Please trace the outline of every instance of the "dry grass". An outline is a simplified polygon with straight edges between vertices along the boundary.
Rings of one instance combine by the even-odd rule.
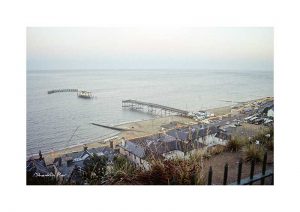
[[[248,145],[243,148],[243,152],[245,156],[245,160],[248,161],[255,160],[257,162],[261,162],[263,160],[264,150],[263,146],[255,144],[252,144]]]
[[[137,168],[128,167],[128,163],[124,166],[122,163],[126,163],[125,160],[120,164],[116,167],[119,171],[113,170],[111,171],[112,175],[108,179],[105,184],[130,185],[200,185],[205,184],[205,178],[202,174],[202,167],[200,161],[200,156],[195,156],[188,159],[175,159],[169,160],[155,159],[151,160],[151,166],[150,170],[141,170]]]
[[[269,151],[273,151],[274,149],[274,141],[272,140],[268,141],[267,140],[264,144],[264,147]]]
[[[226,149],[226,147],[225,146],[217,145],[213,147],[209,150],[210,155],[214,156],[212,155],[218,155],[225,151]]]
[[[247,144],[247,140],[244,138],[240,137],[236,137],[232,139],[227,143],[226,147],[227,151],[233,152],[237,152],[241,150],[243,147],[244,146]]]
[[[179,159],[172,160],[156,160],[152,162],[151,169],[148,171],[142,172],[138,174],[136,178],[137,182],[142,184],[165,185],[171,185],[169,184],[178,185],[195,185],[204,184],[205,182],[204,177],[200,174],[202,173],[200,163],[190,159],[189,160]]]

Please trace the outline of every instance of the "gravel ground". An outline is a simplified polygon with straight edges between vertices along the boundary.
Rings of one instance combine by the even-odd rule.
[[[242,152],[231,153],[233,152],[224,152],[222,153],[214,156],[204,162],[204,170],[205,170],[204,174],[207,178],[208,174],[208,171],[210,166],[212,166],[213,172],[212,180],[212,184],[217,185],[223,185],[224,167],[227,161],[228,165],[228,184],[233,183],[237,181],[238,165],[239,159],[244,157]],[[251,164],[250,162],[244,162],[243,165],[242,174],[242,178],[244,178],[249,177]],[[267,163],[267,169],[274,169],[274,159],[273,152],[268,152]],[[255,165],[255,172],[253,173],[257,174],[261,172],[262,168],[262,163],[259,163]],[[266,179],[266,184],[271,184],[270,179]]]

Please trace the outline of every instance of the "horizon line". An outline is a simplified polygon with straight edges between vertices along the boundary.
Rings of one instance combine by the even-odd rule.
[[[82,68],[78,68],[70,69],[72,68],[62,69],[30,69],[26,68],[26,71],[75,71],[88,70],[92,71],[93,70],[194,70],[213,71],[274,71],[274,69],[233,69],[224,69],[206,68],[85,68],[87,69]]]

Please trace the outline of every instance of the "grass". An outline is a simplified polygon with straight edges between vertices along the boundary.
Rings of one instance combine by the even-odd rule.
[[[250,142],[255,143],[257,141],[259,141],[261,145],[262,144],[265,149],[265,150],[272,151],[274,150],[274,130],[273,128],[269,128],[268,130],[262,132],[251,139]],[[268,136],[265,135],[269,134],[268,135]]]
[[[275,141],[271,140],[264,143],[264,145],[265,149],[269,151],[273,151],[274,149],[274,142]]]
[[[226,147],[219,145],[217,145],[213,147],[209,150],[210,155],[214,156],[212,155],[218,155],[225,151]]]
[[[240,137],[236,137],[232,139],[227,143],[226,147],[227,151],[233,152],[237,152],[241,150],[243,147],[244,146],[246,145],[247,141],[246,142],[245,138]]]
[[[168,185],[194,185],[205,184],[205,179],[201,174],[202,172],[202,168],[199,162],[192,159],[174,159],[172,160],[154,160],[151,165],[151,169],[147,171],[140,172],[135,179],[139,184]]]
[[[124,158],[119,158],[115,160],[118,161],[118,164],[113,166],[108,175],[105,184],[126,185],[200,185],[205,184],[205,178],[202,174],[202,167],[200,161],[200,153],[199,155],[190,157],[189,159],[180,159],[178,158],[169,160],[157,159],[152,159],[150,163],[152,167],[148,170],[142,170],[135,167]]]
[[[250,144],[246,146],[245,146],[243,150],[243,151],[245,155],[245,161],[249,161],[254,160],[256,162],[261,162],[263,160],[264,150],[263,146],[261,145],[254,144]]]

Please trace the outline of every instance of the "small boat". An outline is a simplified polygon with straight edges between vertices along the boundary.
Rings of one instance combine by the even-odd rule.
[[[88,99],[93,98],[92,93],[88,91],[79,91],[77,94],[77,96],[81,98],[85,98]]]

